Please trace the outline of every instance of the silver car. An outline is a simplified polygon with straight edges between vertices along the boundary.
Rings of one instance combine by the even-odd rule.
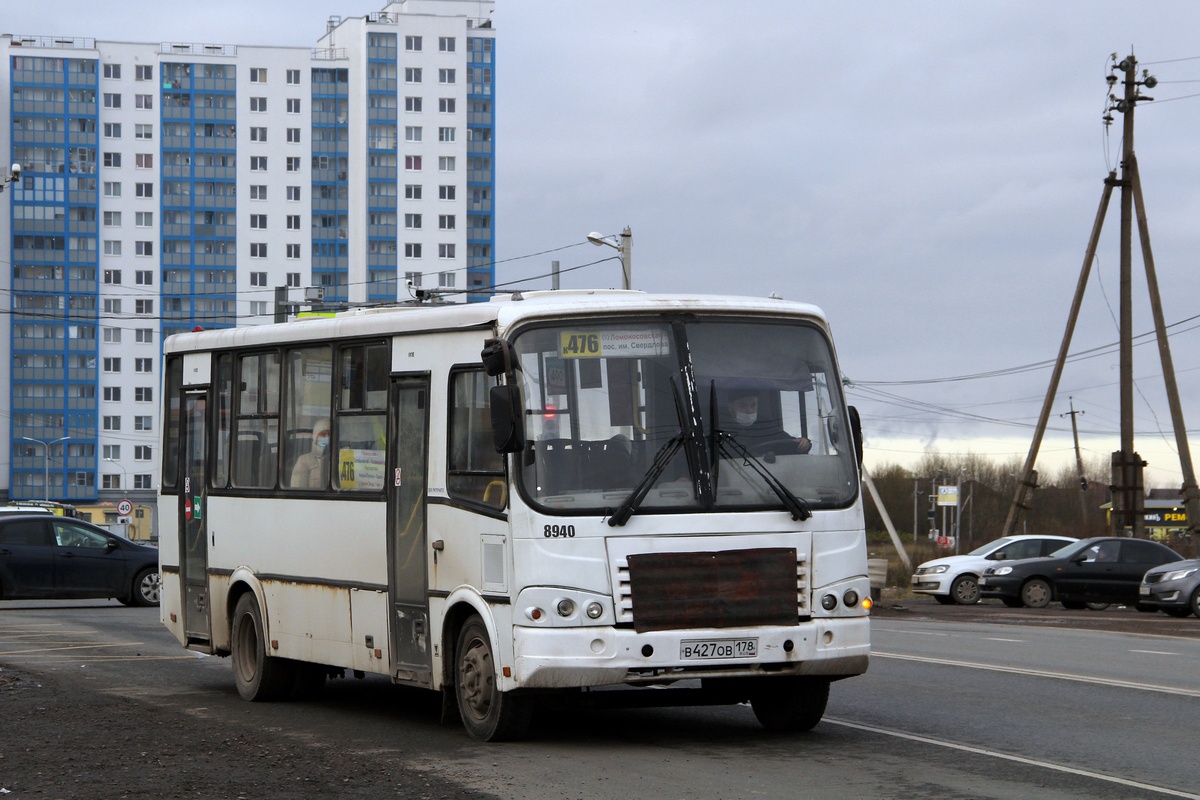
[[[1155,567],[1147,571],[1139,588],[1138,607],[1143,608],[1160,609],[1173,616],[1184,617],[1193,614],[1200,618],[1200,560],[1193,559],[1170,563]]]

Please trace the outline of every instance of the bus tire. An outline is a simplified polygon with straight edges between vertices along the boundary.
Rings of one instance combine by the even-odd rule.
[[[265,632],[258,603],[252,593],[246,592],[238,599],[231,625],[231,658],[235,684],[241,698],[250,701],[269,701],[287,697],[291,692],[295,682],[294,669],[292,663],[284,659],[266,655]]]
[[[530,698],[517,694],[499,691],[496,685],[496,671],[492,645],[485,625],[480,617],[473,615],[467,619],[459,633],[455,652],[454,683],[458,710],[465,728],[472,737],[481,741],[505,741],[522,737],[528,729],[532,710]]]
[[[830,683],[829,679],[806,677],[791,677],[787,678],[759,678],[750,696],[750,703],[755,716],[764,728],[773,732],[800,732],[810,730],[818,724],[824,715],[828,699]]]

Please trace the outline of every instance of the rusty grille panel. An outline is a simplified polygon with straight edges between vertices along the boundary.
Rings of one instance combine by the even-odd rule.
[[[763,625],[794,625],[805,611],[803,600],[806,573],[794,547],[706,552],[631,554],[628,558],[628,583],[621,586],[635,629],[639,632],[670,629],[740,627]]]

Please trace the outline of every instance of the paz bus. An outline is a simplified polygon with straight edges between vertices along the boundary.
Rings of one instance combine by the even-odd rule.
[[[165,342],[164,439],[160,501],[161,619],[186,649],[230,657],[235,687],[249,701],[305,697],[348,670],[443,693],[443,716],[460,718],[470,736],[486,741],[516,738],[526,731],[533,706],[551,697],[627,705],[746,703],[768,729],[810,729],[823,715],[831,682],[864,673],[868,666],[870,596],[860,484],[861,434],[856,413],[846,406],[827,321],[815,306],[781,300],[608,291],[520,292],[488,302],[356,309],[328,318],[174,335]],[[753,436],[727,409],[749,394],[758,405],[749,423],[771,432]]]

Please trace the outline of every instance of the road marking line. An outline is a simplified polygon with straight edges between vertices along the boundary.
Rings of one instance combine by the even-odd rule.
[[[994,637],[983,637],[984,640],[991,641],[1005,642],[1018,643],[1022,643],[1026,640],[1019,639],[1015,639]]]
[[[37,654],[48,652],[109,647],[134,646],[142,645],[142,642],[119,642],[121,643],[99,644],[85,644],[62,647],[42,648],[27,650],[16,650],[10,651],[4,650],[0,650],[0,655],[6,656],[15,655]]]
[[[976,747],[869,725],[825,717],[824,722],[845,727],[990,757],[1084,777],[1138,789],[1191,800],[1200,800],[1200,795],[1149,784],[1087,770],[1005,753],[980,747]]]
[[[873,630],[877,630],[883,632],[888,632],[901,633],[905,635],[916,635],[939,636],[944,637],[949,636],[952,634],[939,632],[923,631],[916,631],[904,629],[892,629],[880,627],[876,628],[873,627]]]
[[[1176,652],[1167,651],[1145,650],[1133,649],[1128,652],[1136,653],[1160,655],[1171,656],[1179,656],[1180,654]]]
[[[968,668],[1066,680],[1122,688],[1126,688],[1192,697],[1200,697],[1200,689],[1191,689],[1150,684],[1142,684],[1119,680],[1049,671],[934,658],[873,651],[870,656],[888,659],[904,660]]]

